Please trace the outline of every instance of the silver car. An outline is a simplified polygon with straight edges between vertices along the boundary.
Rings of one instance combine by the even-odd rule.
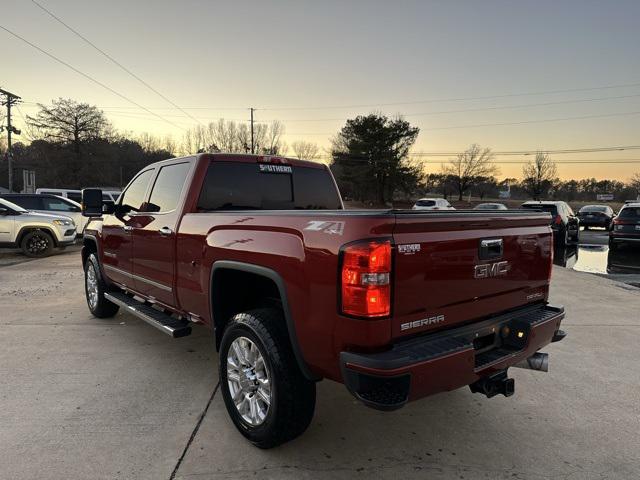
[[[65,216],[32,212],[4,199],[0,198],[0,247],[21,248],[25,255],[32,257],[42,257],[50,254],[53,248],[67,246],[76,242],[76,226],[73,220]]]

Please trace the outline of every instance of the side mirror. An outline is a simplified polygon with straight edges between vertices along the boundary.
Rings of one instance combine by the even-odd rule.
[[[103,208],[102,189],[87,188],[82,190],[82,215],[86,217],[101,217],[103,214]]]
[[[0,216],[6,216],[9,212],[9,211],[6,207],[0,206]]]

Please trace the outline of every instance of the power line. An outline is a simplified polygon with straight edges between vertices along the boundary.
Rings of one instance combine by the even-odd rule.
[[[323,106],[287,107],[273,107],[263,108],[260,110],[275,110],[279,111],[286,110],[320,110],[328,109],[380,107],[385,106],[404,105],[428,103],[437,103],[459,101],[481,100],[488,99],[504,98],[524,96],[531,96],[588,91],[634,87],[640,86],[640,83],[631,83],[629,84],[620,84],[601,86],[570,89],[554,90],[533,92],[492,95],[472,97],[465,97],[423,100],[386,103],[360,104]]]
[[[0,28],[16,38],[20,40],[54,60],[70,69],[89,80],[139,108],[175,127],[186,131],[186,129],[166,119],[136,102],[96,79],[85,73],[68,63],[64,61],[31,42],[14,32],[1,25]]]
[[[482,127],[505,126],[542,123],[562,121],[577,120],[623,116],[631,116],[640,114],[640,111],[635,111],[631,112],[625,112],[606,114],[602,114],[579,116],[534,120],[530,120],[511,122],[493,123],[479,124],[459,125],[436,127],[421,128],[420,131],[429,131],[454,129],[477,128]],[[316,136],[333,135],[338,132],[306,132],[304,133],[289,133],[289,135],[297,135]]]
[[[492,151],[493,155],[498,156],[519,156],[534,155],[538,153],[552,154],[583,153],[589,153],[615,151],[640,150],[640,145],[626,145],[622,146],[616,146],[598,147],[571,149],[547,149],[504,151]],[[455,152],[419,152],[413,153],[410,155],[419,156],[450,156],[458,154],[462,152]]]
[[[337,109],[344,108],[360,108],[431,103],[442,103],[456,101],[466,101],[527,96],[535,96],[553,94],[623,88],[638,87],[640,83],[631,83],[629,84],[622,84],[572,89],[556,90],[498,95],[423,100],[400,102],[344,105],[324,106],[284,107],[276,107],[258,108],[254,110],[267,111]],[[424,115],[468,112],[495,109],[517,108],[552,105],[568,103],[575,103],[635,97],[639,94],[630,95],[561,101],[509,106],[486,107],[474,109],[455,110],[413,113],[405,115]],[[179,106],[175,108],[187,110],[246,110],[246,107],[224,107],[218,106],[214,107],[196,106]],[[135,107],[125,106],[97,106],[101,108],[128,109]],[[315,121],[315,119],[293,119],[288,121]],[[151,107],[152,110],[168,110],[168,108],[160,107]],[[344,120],[342,118],[321,119],[325,121]]]
[[[84,41],[109,60],[157,95],[190,118],[198,123],[202,124],[201,122],[153,87],[147,82],[134,73],[96,45],[65,22],[41,4],[35,0],[31,0],[34,4],[69,30]]]
[[[443,114],[462,113],[488,111],[508,109],[527,108],[531,107],[550,106],[577,103],[601,101],[632,98],[640,97],[640,94],[627,95],[573,100],[567,100],[554,102],[536,103],[513,105],[485,107],[451,110],[424,112],[400,114],[402,117],[417,116],[439,115]],[[338,121],[345,121],[345,117],[340,118],[302,119],[291,119],[281,120],[284,122],[305,122]]]

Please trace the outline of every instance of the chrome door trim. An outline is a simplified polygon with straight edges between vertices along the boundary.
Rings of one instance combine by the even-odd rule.
[[[168,292],[172,292],[172,287],[167,286],[163,284],[157,282],[141,276],[133,274],[107,264],[102,265],[106,270],[110,270],[114,272],[128,277],[134,280],[138,280]]]

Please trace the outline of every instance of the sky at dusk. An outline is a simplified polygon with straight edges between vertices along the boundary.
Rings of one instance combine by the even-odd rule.
[[[422,129],[413,152],[457,152],[474,142],[498,151],[574,149],[640,145],[640,1],[484,1],[367,1],[259,1],[226,2],[204,1],[105,1],[38,0],[41,4],[204,124],[221,118],[248,121],[250,107],[256,107],[256,121],[282,120],[286,127],[286,141],[308,140],[325,149],[348,117],[375,112],[401,116]],[[181,137],[195,122],[100,55],[30,1],[0,0],[0,24],[176,125],[172,125],[153,116],[34,49],[1,29],[0,86],[23,97],[15,119],[18,127],[23,126],[21,115],[34,114],[37,103],[63,97],[99,105],[118,130]],[[625,180],[640,169],[640,149],[597,153],[554,155],[561,178],[614,178]],[[500,157],[501,177],[520,177],[524,157]],[[437,172],[445,158],[424,155],[427,171]],[[572,162],[583,161],[638,161],[634,164]]]

